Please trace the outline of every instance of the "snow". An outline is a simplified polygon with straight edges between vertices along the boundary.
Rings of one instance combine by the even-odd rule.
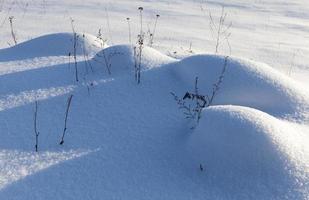
[[[220,92],[213,103],[223,105],[240,105],[255,108],[281,118],[292,117],[303,120],[303,115],[307,113],[309,106],[309,91],[306,87],[285,75],[265,64],[247,60],[232,57],[227,59],[227,67],[224,76],[224,82],[220,88]],[[211,94],[213,85],[217,80],[223,68],[225,58],[212,55],[196,55],[185,58],[179,62],[179,67],[175,67],[175,72],[187,86],[186,88],[193,87],[195,77],[199,77],[199,81],[202,94]]]
[[[242,191],[231,196],[235,199],[261,199],[266,197],[272,199],[306,199],[308,196],[308,156],[309,150],[308,145],[309,139],[307,133],[301,132],[297,128],[290,126],[287,122],[281,121],[265,113],[251,108],[236,106],[214,106],[204,110],[204,117],[201,121],[200,126],[193,132],[188,145],[191,154],[197,166],[200,162],[208,173],[205,182],[212,183],[222,191]]]
[[[161,1],[130,1],[126,0],[101,2],[97,0],[27,1],[0,1],[0,28],[3,39],[0,43],[0,144],[0,199],[44,199],[49,200],[72,199],[76,200],[97,199],[266,199],[286,199],[309,200],[309,104],[307,47],[308,3],[304,0],[295,2],[271,1],[249,1],[245,4],[238,0],[194,1],[181,0]],[[225,59],[227,63],[220,87],[211,106],[204,108],[199,123],[186,119],[170,92],[182,98],[185,93],[194,91],[194,81],[198,76],[198,90],[201,95],[210,95],[223,70]],[[144,46],[142,53],[141,85],[134,80],[134,45],[139,28],[137,7],[144,6],[144,28],[153,27],[155,14],[160,14],[153,47]],[[229,20],[233,21],[232,35],[230,39],[231,55],[225,43],[220,46],[219,54],[214,54],[214,42],[209,31],[208,10],[218,19],[221,5],[225,6]],[[74,80],[76,71],[73,56],[74,37],[70,22],[73,17],[78,38],[76,56],[79,81]],[[35,152],[34,115],[35,101],[38,101],[39,152]],[[63,145],[59,145],[64,126],[65,112],[68,98],[72,93],[73,97],[68,117],[66,134]],[[14,26],[19,44],[11,45],[10,28],[6,16],[14,15]],[[133,42],[128,44],[128,25],[125,17],[130,17]],[[98,28],[102,28],[103,40],[98,35]],[[112,74],[108,73],[106,64],[110,67]]]
[[[135,63],[134,52],[134,46],[128,45],[115,45],[104,49],[96,54],[92,60],[92,65],[98,68],[103,68],[110,67],[111,72],[113,76],[117,74],[128,74],[134,71],[134,67]],[[141,69],[143,71],[158,67],[165,64],[171,63],[177,61],[170,57],[165,55],[154,49],[149,47],[146,47],[142,49]],[[136,48],[136,55],[138,51]]]
[[[70,52],[73,57],[73,51],[72,47],[74,42],[74,37],[72,33],[56,33],[54,34],[46,35],[39,37],[27,42],[20,43],[13,47],[4,49],[1,49],[0,53],[1,57],[0,58],[1,61],[6,61],[24,59],[35,58],[39,57],[60,56],[64,56],[69,54]],[[85,54],[87,55],[92,52],[100,49],[100,41],[94,36],[87,34],[77,34],[77,41],[76,54],[81,55]]]

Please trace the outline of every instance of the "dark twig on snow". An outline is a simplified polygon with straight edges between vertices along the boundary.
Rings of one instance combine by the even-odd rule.
[[[204,168],[202,164],[200,164],[200,171],[204,171]]]
[[[108,60],[106,56],[105,49],[103,49],[102,52],[104,60],[104,63],[108,72],[109,75],[111,75],[111,65]],[[101,30],[100,28],[97,35],[97,39],[98,39],[100,43],[102,48],[104,48],[104,46],[106,41],[107,40],[103,39],[103,33],[102,35]],[[98,56],[100,56],[99,53]]]
[[[130,18],[128,18],[130,17],[126,18],[128,25],[129,36],[128,34],[129,37],[129,44],[132,45],[131,34],[131,29]]]
[[[34,131],[36,140],[35,141],[35,151],[38,152],[38,138],[40,133],[38,132],[37,127],[37,121],[38,105],[38,101],[35,101],[35,105],[34,120]]]
[[[138,84],[140,83],[141,79],[141,69],[142,53],[144,42],[143,22],[143,7],[139,7],[138,9],[140,12],[140,34],[138,35],[138,39],[137,43],[138,47],[133,50],[135,51],[134,53],[137,58],[134,59],[136,59],[135,64],[135,77]]]
[[[156,17],[154,25],[153,31],[154,32],[150,33],[150,37],[149,46],[152,47],[152,46],[154,42],[153,42],[156,30],[158,19],[160,16],[161,15],[157,14]]]
[[[194,92],[186,92],[182,99],[178,97],[175,93],[171,92],[171,94],[178,105],[179,109],[183,110],[183,112],[186,118],[196,120],[197,124],[198,124],[201,118],[202,110],[206,107],[208,107],[212,105],[214,98],[218,92],[223,81],[224,75],[225,74],[228,62],[228,56],[225,57],[225,58],[223,67],[217,82],[213,85],[212,93],[210,97],[207,95],[203,95],[199,94],[198,83],[198,77],[196,77],[195,82]],[[189,103],[193,101],[195,105]]]
[[[62,136],[61,140],[59,144],[61,145],[64,144],[64,139],[67,128],[67,123],[68,115],[72,99],[73,95],[70,95],[67,101],[66,113],[65,114],[64,127]]]
[[[223,80],[225,72],[227,67],[228,61],[229,56],[226,56],[224,60],[224,64],[221,72],[217,82],[213,85],[212,95],[211,96],[209,100],[209,105],[211,105],[215,96],[219,90]]]
[[[74,60],[75,72],[75,77],[77,82],[79,81],[78,74],[77,58],[77,51],[78,37],[79,37],[76,32],[75,29],[74,25],[74,21],[71,17],[71,24],[73,35],[73,56]]]

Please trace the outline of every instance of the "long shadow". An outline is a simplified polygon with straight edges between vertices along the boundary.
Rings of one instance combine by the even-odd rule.
[[[64,86],[77,83],[75,79],[75,70],[73,65],[63,64],[59,64],[61,65],[57,65],[41,68],[33,69],[2,75],[0,77],[0,95],[2,96],[9,95],[13,95],[21,92],[41,89],[42,88],[47,88]],[[79,74],[81,81],[86,72],[85,71],[84,63],[82,62],[77,63],[78,67]]]

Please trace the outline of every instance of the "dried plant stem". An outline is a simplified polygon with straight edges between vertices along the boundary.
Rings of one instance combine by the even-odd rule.
[[[11,33],[11,35],[16,46],[17,42],[16,35],[13,28],[13,22],[14,16],[10,16],[9,18]]]
[[[197,124],[196,125],[198,124],[201,118],[203,109],[212,105],[213,100],[219,90],[221,85],[223,81],[224,75],[225,74],[228,62],[228,56],[226,56],[224,62],[223,68],[217,81],[214,85],[213,83],[213,88],[212,93],[210,97],[207,95],[201,95],[199,94],[198,83],[198,77],[195,78],[195,83],[194,92],[186,92],[183,98],[180,98],[175,94],[171,92],[171,94],[178,105],[179,109],[183,110],[185,117],[189,119],[196,120]],[[193,101],[194,102],[195,100],[195,106],[194,104],[191,108],[192,103],[189,103]],[[191,127],[195,129],[195,126]]]
[[[35,141],[35,151],[38,152],[38,138],[40,133],[37,131],[37,121],[38,105],[38,101],[35,101],[35,105],[34,120],[34,131],[36,140]]]
[[[67,101],[67,106],[65,115],[64,126],[63,132],[61,140],[59,144],[61,145],[64,144],[64,139],[67,128],[67,121],[69,110],[70,108],[73,95],[70,95]]]
[[[111,31],[110,25],[109,14],[107,8],[105,8],[106,17],[107,23],[108,32],[110,39],[110,40],[113,45],[113,41]]]
[[[128,37],[129,35],[129,44],[132,45],[131,35],[131,31],[130,18],[127,18],[128,27],[129,33]]]
[[[150,42],[149,43],[150,47],[152,47],[155,34],[157,25],[158,18],[161,16],[157,14],[156,17],[154,26],[153,31],[150,35]]]
[[[143,21],[143,17],[142,15],[143,11],[143,7],[139,7],[140,15],[140,34],[138,36],[138,43],[137,41],[138,47],[138,51],[139,52],[135,53],[137,57],[137,64],[135,64],[135,73],[136,79],[138,84],[140,84],[141,80],[141,67],[142,57],[142,53],[144,42],[144,38],[143,25],[142,27]]]
[[[211,96],[209,100],[209,105],[211,105],[215,96],[219,90],[220,89],[220,85],[222,84],[225,72],[226,72],[227,64],[228,64],[228,60],[229,56],[226,56],[224,60],[224,64],[221,72],[217,82],[213,85],[212,95]]]
[[[227,24],[226,21],[227,13],[225,13],[225,9],[222,5],[221,14],[218,22],[215,22],[214,18],[212,16],[211,12],[209,12],[210,25],[210,29],[212,36],[214,39],[216,44],[215,45],[215,53],[217,53],[219,52],[219,48],[222,42],[222,40],[224,40],[226,41],[229,48],[230,55],[231,53],[231,47],[229,42],[229,38],[231,35],[230,28],[232,27],[232,23]]]
[[[77,82],[79,81],[78,74],[77,58],[76,53],[77,55],[77,48],[78,36],[75,30],[74,23],[74,21],[71,17],[71,24],[73,35],[73,56],[74,60],[75,72],[75,78]]]

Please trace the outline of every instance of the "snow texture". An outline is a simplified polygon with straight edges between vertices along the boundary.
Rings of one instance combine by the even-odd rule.
[[[241,0],[191,1],[182,0],[160,1],[131,1],[125,0],[102,3],[96,0],[34,1],[13,1],[0,1],[1,28],[4,40],[0,42],[0,139],[0,199],[18,200],[35,199],[57,200],[68,199],[77,200],[100,199],[219,199],[281,199],[309,200],[309,117],[308,62],[305,56],[308,52],[305,34],[308,30],[307,24],[309,4],[304,0],[294,2],[249,0],[245,5]],[[202,116],[198,124],[187,119],[170,92],[182,97],[187,92],[194,92],[194,83],[197,76],[199,94],[210,95],[221,74],[222,82],[212,104],[202,110]],[[213,54],[214,41],[204,36],[204,26],[208,26],[209,10],[217,20],[223,4],[233,22],[233,35],[230,39],[232,56],[226,45],[220,46],[220,54]],[[158,28],[153,47],[148,47],[146,38],[141,60],[142,72],[140,85],[134,80],[134,67],[136,60],[134,56],[135,36],[139,31],[137,6],[144,6],[144,29],[154,26],[154,14],[160,13]],[[14,14],[14,25],[20,44],[7,46],[6,41],[11,41],[9,24],[6,17]],[[67,128],[63,146],[59,144],[63,132],[67,98],[73,94],[72,102],[68,115]],[[72,17],[77,31],[76,60],[79,81],[75,81],[76,71],[74,60],[74,35],[71,31],[70,21]],[[39,133],[38,152],[35,152],[34,113],[35,101],[38,101],[37,126]],[[128,24],[125,17],[131,17],[132,41],[128,43]],[[103,33],[103,39],[95,35],[101,26],[98,21],[106,23]],[[186,48],[192,40],[193,49]],[[108,75],[107,66],[112,71]],[[222,73],[226,62],[226,70]]]

